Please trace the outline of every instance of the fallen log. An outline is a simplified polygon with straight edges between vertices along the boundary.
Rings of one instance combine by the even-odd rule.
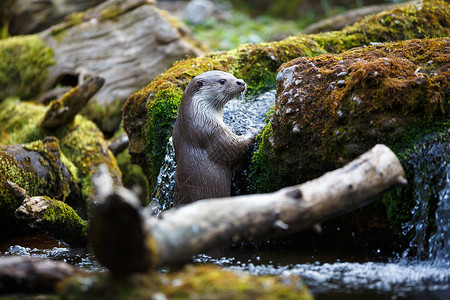
[[[75,117],[85,106],[91,98],[103,85],[105,81],[102,77],[91,77],[79,86],[73,88],[67,92],[59,99],[51,102],[42,122],[42,127],[49,129],[54,129],[65,125],[73,121]]]
[[[159,220],[144,215],[140,209],[135,198],[120,189],[114,192],[110,179],[102,174],[94,184],[98,190],[97,196],[99,203],[95,210],[90,230],[90,236],[96,256],[100,262],[114,273],[123,274],[139,271],[143,272],[153,268],[181,264],[190,260],[193,255],[244,240],[264,239],[291,234],[307,228],[370,203],[376,196],[393,187],[406,184],[404,172],[399,160],[389,148],[383,145],[378,145],[344,167],[328,173],[314,180],[295,186],[285,188],[274,193],[251,195],[230,198],[202,200],[185,206],[163,212]]]

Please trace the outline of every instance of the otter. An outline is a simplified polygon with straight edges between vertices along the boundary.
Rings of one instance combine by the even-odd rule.
[[[173,142],[175,151],[176,169],[174,197],[174,206],[185,204],[202,199],[224,197],[230,196],[232,175],[254,141],[256,132],[250,131],[241,137],[235,134],[223,123],[223,113],[225,104],[237,95],[245,92],[247,85],[243,80],[235,78],[232,74],[221,71],[208,71],[193,78],[186,88],[182,98],[177,118],[173,131]]]

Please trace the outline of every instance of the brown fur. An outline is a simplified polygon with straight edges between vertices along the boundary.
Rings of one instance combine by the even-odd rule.
[[[246,86],[245,82],[228,73],[220,71],[209,71],[194,78],[188,85],[184,93],[173,132],[173,138],[177,167],[176,172],[174,206],[189,203],[197,200],[209,198],[225,197],[230,195],[232,174],[254,140],[254,132],[241,136],[235,135],[223,122],[223,108],[226,103],[237,95],[245,91]]]

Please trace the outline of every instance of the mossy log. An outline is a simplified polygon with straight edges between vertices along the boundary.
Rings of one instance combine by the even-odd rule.
[[[109,268],[112,272],[120,274],[147,270],[163,266],[180,264],[188,261],[193,255],[244,240],[265,239],[294,233],[369,203],[377,196],[394,186],[406,184],[403,168],[394,153],[384,145],[379,145],[342,168],[326,174],[317,179],[270,194],[260,194],[230,198],[203,200],[176,209],[172,209],[162,213],[161,219],[142,219],[136,200],[122,192],[114,193],[106,175],[101,175],[107,180],[99,180],[96,184],[99,188],[99,204],[96,208],[92,222],[90,236],[96,256],[102,264]]]
[[[81,84],[73,88],[66,93],[59,99],[52,101],[49,106],[43,120],[42,121],[41,126],[48,129],[54,129],[71,123],[75,117],[85,106],[91,98],[103,85],[105,81],[102,77],[91,77]]]

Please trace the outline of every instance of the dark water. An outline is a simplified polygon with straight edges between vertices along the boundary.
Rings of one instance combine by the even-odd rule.
[[[233,247],[232,249],[194,256],[195,263],[213,263],[227,268],[246,271],[256,275],[271,275],[278,276],[292,274],[300,275],[317,299],[366,299],[429,299],[450,300],[450,162],[450,141],[439,139],[425,140],[418,155],[410,158],[409,164],[417,165],[418,170],[410,183],[418,188],[413,196],[415,203],[412,213],[414,217],[410,222],[404,225],[405,234],[415,233],[409,249],[405,253],[393,254],[389,257],[381,256],[379,251],[369,253],[360,251],[346,252],[330,250],[308,250],[272,247],[268,250],[261,249],[256,243],[248,247]],[[63,261],[94,271],[105,271],[87,250],[78,248],[69,248],[45,235],[41,235],[6,241],[0,245],[0,255],[20,255],[46,257]],[[273,103],[274,91],[264,95],[244,101],[237,100],[230,103],[224,116],[226,122],[236,133],[241,134],[251,127],[262,127],[265,114]],[[170,206],[171,192],[174,184],[175,164],[173,160],[173,151],[169,142],[165,164],[161,169],[159,180],[159,188],[154,193],[153,209],[157,212]],[[430,213],[429,193],[435,193],[436,209]],[[420,165],[434,166],[433,171]]]

